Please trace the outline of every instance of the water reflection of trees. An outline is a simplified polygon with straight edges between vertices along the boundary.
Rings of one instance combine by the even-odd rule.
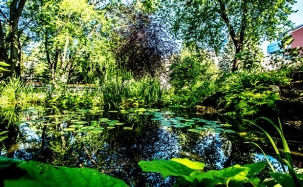
[[[7,131],[5,134],[6,135],[6,139],[5,139],[1,142],[0,143],[1,146],[0,155],[4,155],[4,154],[8,157],[13,157],[14,155],[14,150],[17,144],[18,128],[16,124],[18,122],[19,118],[19,114],[16,109],[14,105],[10,106],[9,106],[1,110],[0,115],[0,120],[1,118],[0,125],[0,132]]]
[[[120,115],[116,113],[104,114],[89,114],[79,113],[77,117],[86,121],[97,120],[101,117],[107,117],[125,122],[124,126],[115,126],[114,130],[105,128],[103,132],[99,133],[95,133],[64,131],[64,128],[72,124],[68,121],[64,122],[56,116],[62,115],[61,111],[51,109],[39,111],[39,117],[37,112],[28,113],[24,111],[16,115],[24,119],[29,117],[32,119],[18,126],[14,144],[18,145],[19,149],[14,150],[12,156],[19,159],[28,160],[36,160],[55,165],[60,165],[76,167],[88,167],[95,168],[103,173],[117,177],[134,186],[154,186],[158,185],[165,186],[171,186],[176,179],[170,178],[163,180],[159,174],[153,173],[142,173],[137,163],[142,160],[165,159],[169,159],[175,157],[181,157],[206,163],[208,169],[216,169],[236,163],[240,163],[240,157],[245,151],[236,144],[232,145],[229,136],[209,133],[200,134],[186,131],[186,129],[178,129],[171,127],[162,127],[159,122],[151,121],[150,116],[140,115]],[[125,126],[133,128],[130,130],[126,130],[122,127]],[[54,116],[50,118],[45,118],[50,114]],[[103,127],[108,126],[103,123]]]

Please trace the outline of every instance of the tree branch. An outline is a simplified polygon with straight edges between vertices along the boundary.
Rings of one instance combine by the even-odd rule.
[[[0,8],[0,14],[5,18],[8,23],[9,21],[9,20],[2,10]]]
[[[25,5],[26,0],[20,0],[18,6],[16,10],[16,13],[15,15],[18,19],[20,17],[23,9]],[[18,0],[13,0],[16,1]]]
[[[222,18],[226,25],[229,31],[229,33],[232,39],[234,44],[236,45],[238,42],[238,41],[234,28],[233,28],[227,15],[226,12],[225,2],[222,2],[222,0],[218,0],[220,8],[218,11],[218,12]]]
[[[247,17],[247,3],[244,1],[241,7],[242,7],[243,12],[242,13],[241,27],[240,30],[240,43],[243,43],[245,34],[246,27]]]

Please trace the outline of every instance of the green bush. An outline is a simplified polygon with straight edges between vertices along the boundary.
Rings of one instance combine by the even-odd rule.
[[[224,109],[227,114],[238,114],[242,116],[253,115],[259,111],[261,107],[275,108],[276,101],[280,99],[279,93],[273,91],[270,85],[274,85],[289,84],[291,80],[287,77],[288,71],[279,70],[279,71],[252,73],[248,71],[242,71],[228,74],[217,80],[219,88],[217,92],[221,92],[223,96],[222,97],[220,102],[219,107]]]
[[[179,105],[188,106],[193,106],[200,102],[204,97],[209,95],[215,92],[216,87],[214,84],[218,71],[213,61],[209,60],[208,61],[209,57],[206,52],[201,51],[197,51],[190,49],[184,49],[179,56],[175,56],[172,60],[172,63],[170,67],[170,82],[172,86],[173,92],[174,95],[171,95],[171,100],[170,102],[172,106],[181,106]]]

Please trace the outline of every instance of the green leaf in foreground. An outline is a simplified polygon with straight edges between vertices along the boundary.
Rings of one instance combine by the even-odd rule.
[[[138,163],[142,170],[146,172],[156,172],[160,173],[163,177],[164,178],[171,176],[183,177],[187,180],[192,182],[193,180],[190,176],[189,178],[190,175],[194,170],[184,165],[174,161],[170,160],[154,160],[152,161],[141,161]]]
[[[189,168],[196,170],[203,170],[205,166],[205,164],[200,162],[192,161],[186,158],[173,158],[170,160],[177,162],[186,166]]]
[[[79,168],[57,167],[33,161],[28,162],[24,161],[16,160],[4,157],[0,157],[0,183],[6,187],[26,187],[31,186],[40,187],[79,187],[83,186],[88,187],[102,186],[111,187],[123,187],[128,186],[121,180],[113,177],[107,176],[102,174],[96,170],[85,168]]]
[[[247,175],[248,178],[252,178],[259,173],[265,168],[266,162],[258,162],[256,163],[243,165],[243,167],[247,167],[251,169],[250,170]]]
[[[161,174],[165,178],[169,176],[173,176],[180,177],[176,183],[180,182],[184,186],[189,186],[194,183],[198,182],[200,186],[212,187],[217,185],[238,186],[248,183],[252,184],[254,186],[259,186],[260,179],[254,175],[258,174],[265,166],[265,162],[256,163],[248,164],[244,166],[236,165],[218,171],[216,170],[211,170],[207,172],[203,172],[205,164],[203,163],[191,161],[187,159],[179,158],[174,158],[170,160],[165,160],[143,161],[139,162],[139,166],[146,172],[157,172]]]

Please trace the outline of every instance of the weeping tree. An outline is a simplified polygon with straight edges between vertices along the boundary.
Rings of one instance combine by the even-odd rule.
[[[128,70],[132,72],[135,78],[139,78],[145,75],[158,76],[163,72],[165,65],[166,59],[171,55],[178,51],[178,47],[177,43],[173,40],[171,35],[169,35],[163,23],[155,17],[155,16],[132,10],[128,7],[124,6],[120,11],[122,12],[120,15],[124,21],[124,25],[118,29],[119,39],[117,43],[117,47],[115,51],[116,55],[116,59],[119,67]]]
[[[294,0],[278,0],[274,1],[254,0],[243,0],[239,1],[227,0],[163,0],[159,12],[163,19],[165,19],[170,22],[175,32],[174,33],[187,44],[195,44],[196,46],[205,48],[208,50],[215,51],[218,56],[229,39],[232,43],[234,50],[232,64],[232,71],[235,71],[239,69],[240,60],[237,54],[241,53],[245,48],[245,44],[249,43],[253,46],[258,46],[262,40],[272,40],[278,38],[279,34],[291,26],[291,22],[288,20],[288,16],[293,13],[292,6],[296,1]]]

